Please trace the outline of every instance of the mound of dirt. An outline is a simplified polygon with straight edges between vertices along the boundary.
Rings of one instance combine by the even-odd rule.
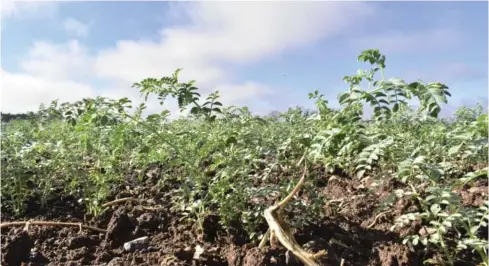
[[[156,185],[157,180],[150,179],[142,183],[128,183],[115,188],[112,198],[133,197],[140,200],[142,204],[127,202],[115,205],[96,217],[86,216],[84,207],[73,199],[60,198],[50,201],[48,212],[33,208],[23,217],[16,217],[6,209],[2,214],[3,222],[16,220],[65,221],[77,222],[107,230],[107,233],[73,227],[31,225],[28,231],[23,231],[21,227],[2,228],[1,237],[2,266],[33,265],[103,265],[107,266],[126,265],[152,266],[157,265],[204,265],[208,266],[223,265],[237,266],[282,265],[301,265],[286,257],[286,250],[282,247],[270,247],[260,250],[246,238],[246,234],[239,223],[224,231],[219,225],[219,216],[210,215],[204,221],[204,231],[200,232],[191,224],[182,219],[178,213],[172,212],[168,192]],[[329,200],[324,207],[329,216],[319,218],[307,227],[297,229],[295,236],[299,244],[314,252],[325,249],[329,253],[320,261],[325,265],[339,265],[342,260],[345,265],[421,265],[421,255],[402,245],[400,236],[407,232],[390,232],[389,228],[396,216],[414,206],[410,201],[401,201],[388,213],[380,215],[374,211],[392,188],[398,184],[390,182],[369,193],[359,181],[344,177],[323,177],[323,191]],[[128,251],[124,247],[124,243],[142,237],[148,237],[149,243],[143,247]],[[472,189],[468,188],[460,193],[469,193],[473,199],[466,196],[468,204],[476,204],[484,191],[480,189]],[[409,228],[410,233],[417,228]]]

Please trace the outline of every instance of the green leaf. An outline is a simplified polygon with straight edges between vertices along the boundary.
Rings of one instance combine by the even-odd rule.
[[[432,206],[431,204],[430,211],[435,215],[436,215],[441,211],[441,207],[437,204],[433,204]]]
[[[340,104],[344,104],[349,98],[349,94],[347,93],[343,93],[339,95],[338,99]]]
[[[395,103],[392,109],[393,112],[398,112],[399,108],[399,103]]]
[[[470,226],[470,231],[472,234],[476,234],[477,230],[478,232],[479,226],[472,226],[471,228]]]
[[[363,170],[358,171],[356,175],[358,179],[362,178],[365,172],[365,169],[361,169]]]
[[[450,156],[452,156],[460,151],[461,148],[464,143],[463,142],[458,145],[454,146],[449,149],[448,154]]]

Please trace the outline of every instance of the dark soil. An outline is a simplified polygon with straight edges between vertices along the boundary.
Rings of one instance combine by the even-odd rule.
[[[88,216],[84,206],[73,198],[65,197],[50,201],[47,208],[42,209],[32,201],[27,214],[21,217],[15,217],[7,210],[2,211],[2,222],[26,220],[77,222],[107,230],[106,234],[84,229],[80,232],[78,227],[60,227],[31,225],[27,232],[20,226],[3,228],[1,234],[1,265],[103,265],[107,266],[126,265],[229,265],[233,266],[284,265],[299,265],[293,258],[286,259],[286,250],[282,247],[269,247],[262,251],[247,239],[246,234],[238,222],[231,228],[224,230],[219,226],[219,217],[210,214],[205,220],[203,233],[177,213],[172,211],[168,193],[171,188],[162,189],[157,183],[158,169],[152,169],[143,182],[129,178],[128,183],[115,188],[111,199],[133,197],[143,200],[143,206],[161,206],[157,209],[144,208],[139,204],[128,202],[116,205],[95,217]],[[388,231],[395,218],[406,211],[417,211],[416,204],[406,199],[398,201],[387,213],[379,215],[380,204],[395,189],[399,188],[400,184],[391,180],[376,187],[345,177],[323,175],[319,182],[328,200],[323,206],[328,216],[317,219],[313,224],[303,228],[297,228],[295,235],[298,242],[313,252],[324,249],[329,253],[320,262],[325,265],[339,265],[343,259],[345,265],[422,265],[423,255],[422,251],[412,251],[401,243],[401,236],[420,231],[420,225],[415,223],[410,227],[396,232]],[[477,186],[464,188],[460,192],[465,204],[477,205],[487,197],[487,183],[482,183]],[[144,236],[149,237],[149,244],[141,250],[125,251],[123,243]]]

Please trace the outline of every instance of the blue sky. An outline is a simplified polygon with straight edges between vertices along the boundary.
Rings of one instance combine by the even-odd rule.
[[[342,81],[343,76],[355,73],[358,68],[366,67],[355,60],[363,49],[378,48],[387,58],[386,77],[400,77],[410,82],[420,77],[424,82],[440,81],[448,85],[452,94],[444,113],[449,116],[458,105],[488,104],[488,2],[310,2],[306,3],[186,2],[42,2],[19,3],[6,1],[2,7],[2,112],[19,112],[37,109],[38,105],[58,98],[62,101],[74,101],[84,97],[104,96],[113,97],[128,97],[136,103],[140,101],[139,92],[130,85],[144,78],[171,75],[176,68],[183,68],[181,76],[184,80],[196,79],[204,95],[216,89],[220,91],[224,105],[247,105],[255,112],[265,114],[273,110],[283,110],[296,105],[312,107],[314,103],[308,99],[308,93],[317,89],[326,96],[333,107],[337,106],[336,96],[349,87]],[[155,101],[148,102],[150,112],[161,109]],[[166,107],[175,111],[175,103],[170,101]]]

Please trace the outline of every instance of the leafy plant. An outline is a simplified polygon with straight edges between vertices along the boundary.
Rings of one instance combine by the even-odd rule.
[[[404,211],[391,220],[394,231],[414,224],[422,229],[409,234],[403,241],[417,251],[422,248],[425,262],[434,262],[435,255],[442,254],[444,263],[456,264],[465,249],[477,253],[481,262],[487,264],[487,238],[480,233],[487,229],[488,205],[462,205],[459,191],[478,184],[487,174],[488,148],[488,117],[480,107],[459,109],[451,121],[439,119],[440,110],[450,95],[447,86],[441,83],[407,82],[400,78],[386,78],[386,57],[376,49],[362,51],[357,60],[371,65],[369,69],[359,69],[355,75],[343,77],[349,88],[337,97],[341,108],[333,109],[318,89],[308,95],[317,107],[313,111],[298,106],[265,118],[255,115],[246,107],[222,105],[218,90],[203,98],[194,81],[182,82],[178,76],[182,69],[178,69],[170,76],[144,79],[134,84],[146,101],[151,95],[159,99],[161,111],[145,116],[146,102],[133,108],[129,98],[111,99],[100,97],[83,99],[72,103],[60,103],[56,100],[22,119],[15,119],[2,124],[1,138],[2,152],[1,210],[20,216],[25,212],[27,202],[38,202],[41,209],[48,207],[51,199],[69,194],[85,205],[87,212],[97,215],[104,211],[103,202],[113,196],[113,189],[125,181],[127,174],[156,164],[163,165],[159,183],[171,199],[172,209],[202,230],[207,215],[217,216],[222,227],[227,229],[239,222],[253,241],[261,239],[264,223],[263,210],[290,192],[300,171],[295,165],[304,153],[311,171],[324,166],[325,173],[310,175],[313,180],[304,184],[304,191],[285,211],[294,214],[290,224],[298,228],[317,222],[325,215],[323,207],[327,199],[315,185],[332,174],[347,178],[356,175],[363,182],[372,177],[376,184],[394,180],[401,188],[395,189],[385,202],[379,202],[379,207],[392,208],[400,199],[413,201],[414,210]],[[177,101],[179,111],[189,115],[171,120],[171,111],[165,108],[168,97]],[[373,112],[371,119],[365,119],[364,109],[369,105]],[[414,102],[420,106],[417,110],[408,104]],[[141,172],[138,177],[141,182],[144,176]]]

